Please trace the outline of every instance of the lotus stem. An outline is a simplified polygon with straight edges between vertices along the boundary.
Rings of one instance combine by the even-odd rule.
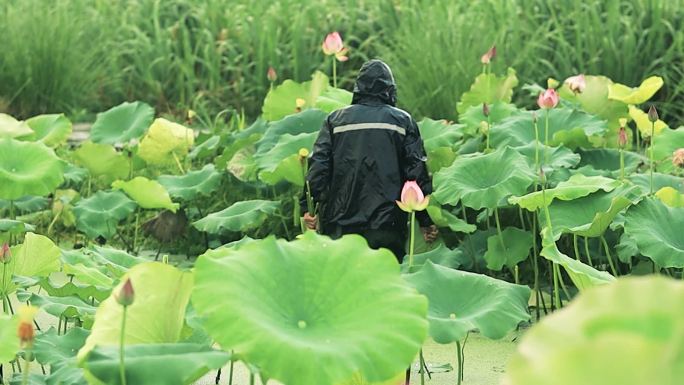
[[[120,346],[119,353],[120,359],[119,368],[120,380],[122,385],[126,385],[125,366],[125,331],[127,311],[127,306],[123,306],[122,321],[120,337]]]
[[[620,163],[620,168],[621,172],[620,173],[620,177],[621,181],[624,181],[625,175],[624,153],[623,149],[619,149]]]
[[[419,353],[419,363],[420,367],[419,369],[421,385],[425,385],[425,363],[423,354],[423,350],[421,349]]]
[[[568,301],[570,300],[570,295],[568,290],[566,286],[559,266],[557,264],[556,266],[558,270],[558,276],[561,288],[563,291]],[[562,301],[560,304],[562,305]]]
[[[172,151],[172,155],[179,170],[181,174],[185,174],[185,172],[179,159],[175,153],[173,152]]]
[[[545,109],[545,146],[549,146],[549,109]],[[548,165],[548,151],[545,150],[544,157],[544,165]]]
[[[652,122],[651,132],[650,145],[649,143],[650,153],[650,194],[652,195],[654,192],[653,174],[654,170],[654,148],[653,150],[655,139],[655,122]]]
[[[589,246],[589,241],[587,236],[585,236],[584,239],[585,242],[584,243],[585,251],[587,256],[588,262],[591,267],[593,267],[593,263],[591,258]]]
[[[250,371],[250,376],[249,383],[250,385],[254,385],[255,381],[255,377],[254,373]]]
[[[539,170],[540,168],[539,161],[539,133],[537,120],[538,119],[534,118],[535,142],[535,170]]]
[[[501,228],[500,219],[497,206],[494,210],[495,216],[495,220],[498,234],[503,251],[507,256],[507,251],[504,240]]]
[[[471,235],[469,234],[470,233],[466,234],[468,241],[469,247],[471,251],[471,258],[473,263],[473,267],[476,265],[475,252],[473,244]],[[468,223],[467,222],[467,217],[465,207],[461,202],[461,211],[464,222]]]
[[[227,384],[232,385],[233,383],[234,365],[234,361],[232,358],[230,362],[229,373],[229,383]]]
[[[415,242],[415,213],[413,210],[410,215],[410,231],[409,254],[409,267],[408,271],[411,272],[411,269],[413,265],[414,250]]]
[[[457,384],[459,385],[462,383],[463,375],[463,355],[462,353],[460,341],[456,341],[457,349],[457,361],[458,367],[457,380]]]
[[[555,300],[555,304],[559,309],[560,303],[560,298],[558,276],[558,269],[557,265],[554,261],[552,264],[553,273],[554,295]],[[549,209],[546,203],[545,191],[545,187],[542,182],[542,192],[543,202],[548,231],[550,236],[553,237],[553,231],[551,217]],[[548,119],[548,111],[547,113],[547,121]]]
[[[617,271],[614,263],[607,243],[604,236],[602,235],[601,234],[600,239],[603,244],[611,270],[615,277],[619,276]]]
[[[28,385],[29,383],[30,367],[30,363],[32,354],[30,349],[28,349],[25,354],[25,365],[22,377],[22,381],[21,384],[24,385]]]
[[[556,263],[552,263],[554,292],[554,298],[556,309],[560,309],[562,306],[560,301],[559,282],[559,274],[558,267]]]
[[[333,73],[333,85],[336,89],[337,87],[337,81],[336,62],[336,58],[333,56],[331,56],[332,61]]]
[[[573,246],[576,260],[581,262],[579,250],[578,245],[578,238],[576,234],[573,234]]]
[[[138,243],[139,223],[139,210],[140,209],[136,208],[135,217],[134,237],[133,238],[133,252],[136,252],[137,245]]]
[[[526,231],[526,227],[523,214],[522,209],[519,205],[518,208],[519,218],[520,220],[522,229]]]
[[[541,296],[539,292],[539,268],[538,261],[537,236],[537,218],[534,214],[532,222],[533,246],[533,261],[534,281],[534,285],[536,304],[536,309],[535,307],[537,322],[540,318],[540,313],[539,309],[540,299]]]
[[[6,301],[6,296],[4,292],[5,288],[5,283],[6,277],[5,279],[6,273],[6,268],[7,264],[6,263],[2,263],[3,268],[2,277],[2,287],[3,291],[0,295],[2,298],[3,313],[8,315],[8,311],[9,309],[8,304]]]

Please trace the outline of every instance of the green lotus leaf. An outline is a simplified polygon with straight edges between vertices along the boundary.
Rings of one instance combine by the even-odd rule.
[[[210,157],[215,156],[221,142],[221,137],[217,135],[212,135],[212,136],[203,141],[198,145],[196,145],[188,155],[189,159],[204,159]]]
[[[444,209],[440,207],[431,205],[427,209],[429,216],[438,227],[447,227],[455,232],[470,233],[474,232],[476,230],[476,226],[467,222]]]
[[[624,263],[630,263],[632,258],[640,253],[637,245],[635,240],[631,237],[625,233],[623,233],[620,238],[619,242],[616,246],[616,250],[619,260]]]
[[[409,271],[409,258],[405,257],[402,262],[401,269],[403,273],[412,272],[417,271],[424,266],[427,261],[429,261],[435,264],[455,269],[460,268],[465,260],[464,253],[459,249],[450,249],[442,243],[439,243],[438,246],[429,251],[417,254],[414,255],[413,264]]]
[[[542,249],[540,253],[543,257],[565,268],[574,285],[581,291],[583,291],[592,287],[607,284],[615,281],[615,277],[604,271],[597,270],[590,266],[585,264],[562,253],[558,249],[554,238],[549,228],[544,226],[541,233],[542,235]]]
[[[294,115],[288,116],[278,121],[270,123],[262,138],[256,143],[257,149],[257,156],[270,151],[279,141],[281,137],[286,134],[292,135],[296,135],[304,133],[318,133],[322,126],[327,115],[324,111],[314,109],[310,109]]]
[[[180,176],[165,175],[158,177],[157,181],[166,189],[172,198],[185,201],[191,201],[197,199],[201,196],[209,196],[217,190],[221,181],[221,174],[217,172],[213,164],[206,164],[202,169],[188,172],[187,174]]]
[[[606,170],[611,171],[611,175],[618,177],[620,176],[620,154],[617,149],[602,148],[600,149],[577,149],[581,159],[579,167],[590,165],[597,170]],[[623,151],[625,171],[625,175],[635,173],[640,165],[649,162],[647,158],[639,154],[629,151]]]
[[[145,103],[137,101],[131,103],[125,102],[106,111],[98,114],[95,122],[91,128],[90,135],[90,139],[94,142],[107,144],[126,143],[132,139],[138,139],[143,135],[154,119],[154,109]]]
[[[276,144],[267,151],[259,151],[255,154],[254,159],[260,171],[259,178],[266,183],[273,185],[284,180],[300,187],[304,187],[304,172],[302,163],[299,158],[298,153],[300,149],[304,148],[310,151],[317,137],[318,133],[301,133],[303,134],[293,135],[285,134],[281,136]]]
[[[456,148],[459,140],[463,138],[463,130],[465,126],[461,124],[454,124],[445,120],[434,120],[427,118],[425,118],[418,123],[419,129],[424,145],[426,151],[434,150],[441,147]]]
[[[116,229],[119,222],[130,215],[137,207],[136,203],[131,200],[124,194],[118,191],[99,191],[90,197],[79,201],[72,210],[76,216],[76,228],[92,239],[101,236],[109,240],[116,233]]]
[[[258,171],[256,163],[254,159],[255,149],[252,147],[248,147],[238,152],[226,165],[225,169],[238,180],[244,182],[256,182]]]
[[[33,141],[39,141],[43,143],[47,146],[53,148],[66,143],[72,131],[72,122],[63,114],[48,114],[44,115],[39,115],[31,118],[26,121],[26,124],[33,130],[34,134],[27,137],[25,139]]]
[[[4,314],[0,314],[0,364],[7,363],[15,359],[16,354],[19,352],[20,346],[20,342],[17,334],[18,318],[13,318]]]
[[[12,202],[16,211],[26,214],[28,213],[32,213],[44,210],[48,208],[48,204],[49,202],[47,198],[40,196],[24,196],[20,198],[13,201]],[[8,210],[10,206],[10,201],[0,199],[0,209]]]
[[[166,209],[175,213],[179,207],[179,203],[173,203],[166,189],[159,182],[139,176],[131,180],[127,181],[118,180],[112,183],[112,187],[118,190],[122,190],[141,207],[145,209]]]
[[[287,116],[298,112],[297,99],[303,99],[305,103],[302,108],[306,109],[315,107],[318,97],[328,89],[329,85],[328,77],[321,72],[317,71],[312,76],[312,80],[307,82],[298,83],[288,79],[276,87],[270,90],[265,99],[262,109],[263,117],[268,121],[276,121],[282,119]]]
[[[212,213],[201,219],[193,223],[193,226],[199,230],[213,234],[219,234],[227,231],[238,232],[242,232],[259,227],[267,219],[276,212],[279,207],[279,202],[260,200],[250,200],[238,202],[223,210],[218,212]]]
[[[9,263],[1,268],[0,278],[0,292],[7,294],[11,293],[17,288],[12,281],[12,276],[46,277],[52,273],[60,270],[60,249],[47,237],[29,232],[26,235],[22,244],[11,247],[12,258]]]
[[[572,233],[579,236],[594,237],[601,236],[618,214],[631,205],[639,201],[638,188],[633,186],[625,186],[609,192],[600,191],[571,201],[556,201],[548,207],[552,220],[554,238],[558,239],[562,233]],[[542,226],[546,226],[545,216],[540,215],[540,222]]]
[[[37,282],[44,291],[49,295],[55,297],[63,297],[76,296],[85,301],[89,301],[93,298],[98,301],[101,301],[108,297],[111,291],[111,287],[104,287],[92,285],[82,284],[78,282],[70,281],[65,282],[59,281],[55,281],[50,277],[39,279]]]
[[[193,284],[193,275],[166,264],[154,262],[147,262],[135,266],[123,277],[122,282],[113,289],[113,293],[118,293],[126,279],[130,279],[135,291],[135,301],[127,308],[126,325],[124,340],[126,345],[161,343],[174,343],[179,340],[184,322],[184,317]],[[92,331],[85,344],[79,351],[78,358],[81,363],[91,350],[96,346],[119,346],[123,308],[112,295],[100,304],[96,313]]]
[[[109,274],[110,275],[119,278],[123,276],[129,269],[136,265],[146,262],[148,261],[144,258],[133,256],[122,250],[109,247],[103,247],[95,245],[92,246],[91,255],[95,266],[104,267]]]
[[[434,177],[435,191],[433,195],[440,203],[455,205],[460,199],[466,207],[477,209],[498,207],[501,201],[511,195],[523,195],[534,180],[535,174],[529,167],[525,158],[512,148],[506,147],[485,155],[479,154],[457,158],[452,165],[439,171]]]
[[[629,105],[629,114],[632,119],[636,124],[637,128],[640,132],[642,137],[650,137],[652,129],[657,137],[665,130],[669,129],[666,123],[659,119],[656,121],[654,127],[650,120],[647,113],[636,107]]]
[[[671,187],[663,187],[655,193],[655,196],[668,206],[673,207],[684,207],[684,194],[683,194]]]
[[[543,167],[546,168],[557,169],[564,168],[574,168],[580,161],[580,156],[565,146],[550,147],[539,143],[539,157],[540,165],[546,158],[550,162]],[[525,156],[530,168],[534,169],[537,147],[533,141],[525,145],[513,147],[516,151]]]
[[[584,293],[567,307],[545,318],[524,335],[515,353],[509,362],[502,383],[509,385],[544,385],[552,383],[556,385],[605,385],[609,384],[632,385],[673,385],[679,383],[684,369],[684,284],[657,276],[622,278],[616,282]]]
[[[665,187],[671,187],[677,190],[684,190],[684,179],[673,175],[658,173],[653,173],[653,181],[654,191],[657,191]],[[635,174],[630,176],[628,179],[640,188],[642,195],[646,195],[650,194],[650,175],[648,174]]]
[[[509,67],[505,76],[499,76],[492,73],[488,74],[484,73],[477,76],[474,81],[470,89],[463,94],[457,106],[457,110],[459,114],[463,114],[467,111],[469,107],[479,105],[483,103],[493,104],[497,102],[510,103],[512,98],[513,90],[518,84],[518,80],[515,70]]]
[[[239,152],[254,147],[253,145],[261,139],[269,127],[269,123],[259,117],[251,126],[241,131],[231,133],[230,135],[221,140],[224,141],[222,154],[214,160],[217,169],[221,170],[225,169],[228,162],[232,160],[235,155]]]
[[[350,105],[352,100],[353,94],[346,90],[329,86],[322,94],[318,96],[315,102],[315,108],[322,110],[329,113],[346,106]]]
[[[114,280],[98,269],[82,263],[78,263],[74,264],[64,264],[63,269],[64,273],[75,278],[75,282],[79,284],[91,285],[103,289],[110,287],[114,284]]]
[[[505,145],[516,146],[522,146],[535,141],[535,133],[533,119],[533,113],[537,113],[538,123],[538,136],[541,143],[545,143],[546,113],[549,117],[549,146],[558,146],[562,144],[569,148],[574,149],[578,147],[591,147],[593,138],[604,135],[607,129],[606,122],[594,116],[578,110],[567,108],[556,108],[551,110],[547,110],[540,112],[524,111],[503,120],[498,124],[491,127],[490,132],[491,146],[500,147]]]
[[[684,267],[684,235],[682,231],[684,224],[684,208],[678,207],[669,207],[656,198],[646,198],[638,204],[630,208],[625,215],[625,233],[635,240],[641,253],[651,259],[660,267]]]
[[[163,166],[174,165],[187,155],[194,142],[194,131],[180,124],[172,122],[162,118],[157,118],[153,122],[148,131],[139,144],[138,152],[138,156],[146,162],[151,165]]]
[[[34,134],[33,130],[29,127],[27,123],[23,121],[19,121],[13,117],[4,113],[0,113],[0,139],[7,138],[11,139],[15,138],[19,138],[28,137]]]
[[[613,179],[600,176],[591,176],[587,177],[582,174],[576,174],[571,176],[568,180],[560,183],[554,188],[535,192],[522,196],[514,196],[508,199],[511,204],[516,204],[523,208],[533,212],[539,209],[552,204],[554,200],[568,201],[583,197],[600,190],[609,192],[621,185],[621,182]]]
[[[36,228],[32,225],[21,221],[2,218],[0,221],[0,233],[4,232],[9,233],[13,235],[17,235],[25,233],[29,231],[34,232]]]
[[[487,250],[487,239],[494,234],[496,234],[496,227],[491,227],[484,230],[476,230],[475,232],[464,237],[459,244],[458,249],[462,251],[464,255],[464,261],[462,264],[461,268],[470,271],[484,271],[486,267],[486,262],[483,257]]]
[[[220,369],[231,358],[228,353],[215,350],[206,345],[184,343],[168,344],[159,344],[134,345],[125,347],[126,384],[162,385],[192,385],[211,370]],[[87,376],[93,385],[121,385],[119,366],[120,364],[119,347],[96,347],[89,355],[84,365],[88,373]]]
[[[85,181],[89,174],[89,172],[86,168],[78,167],[71,163],[67,163],[64,170],[64,177],[65,183],[75,185],[79,184]]]
[[[609,92],[608,99],[617,100],[627,104],[641,104],[647,101],[661,88],[664,83],[662,78],[658,76],[651,76],[643,81],[639,87],[633,88],[617,83],[609,85]]]
[[[44,365],[50,365],[50,373],[45,382],[50,385],[57,384],[86,385],[87,383],[83,375],[83,369],[78,367],[75,358],[78,351],[83,345],[90,331],[77,327],[71,328],[65,335],[59,335],[53,326],[47,331],[37,336],[33,347],[33,352],[38,362]]]
[[[40,307],[45,312],[58,318],[62,317],[73,318],[77,317],[83,320],[91,319],[95,314],[96,308],[77,297],[73,296],[61,297],[45,296],[33,293],[28,300],[32,305]],[[86,328],[89,323],[90,322],[86,322]]]
[[[237,249],[225,248],[211,258],[199,257],[195,269],[195,286],[192,301],[199,314],[206,317],[205,328],[224,349],[233,351],[237,358],[256,366],[267,377],[287,384],[316,385],[332,385],[348,379],[357,373],[370,381],[382,381],[395,376],[411,363],[427,335],[427,301],[402,279],[394,256],[386,249],[372,250],[361,236],[347,235],[335,241],[310,231],[291,242],[271,238],[249,242]]]
[[[505,266],[512,270],[519,263],[526,260],[533,245],[533,237],[530,232],[514,227],[507,227],[502,232],[501,236],[497,234],[490,236],[487,240],[488,247],[487,251],[484,255],[484,258],[487,263],[487,268],[492,270],[499,271]]]
[[[479,274],[456,270],[434,264],[429,260],[419,272],[406,275],[406,279],[422,294],[428,297],[429,303],[428,315],[430,335],[437,343],[446,344],[463,340],[468,332],[478,331],[487,338],[500,339],[513,330],[522,322],[529,320],[528,303],[531,291],[527,286],[517,285]]]
[[[74,159],[79,165],[85,167],[89,172],[91,176],[96,178],[103,177],[106,183],[111,183],[112,180],[127,178],[129,174],[130,166],[129,161],[126,156],[116,151],[113,146],[106,144],[101,144],[89,142],[85,142],[73,153]]]
[[[41,143],[33,142],[23,142],[11,139],[0,139],[0,199],[14,200],[29,195],[43,196],[53,192],[63,181],[64,162],[57,157],[53,150]]]
[[[568,86],[564,84],[560,89],[559,93],[562,98],[579,104],[583,110],[602,119],[607,121],[609,130],[605,143],[614,146],[616,145],[617,131],[619,127],[619,118],[629,118],[627,105],[619,101],[609,99],[609,89],[613,84],[612,80],[604,76],[599,76],[585,75],[585,80],[586,88],[580,93],[575,93],[570,90]]]
[[[653,148],[653,155],[657,165],[657,170],[661,172],[675,173],[675,168],[672,162],[673,152],[680,148],[684,148],[684,126],[676,129],[677,130],[666,129],[659,135],[657,135]],[[647,153],[650,154],[650,149],[647,149]]]
[[[53,197],[51,210],[52,212],[53,218],[59,219],[63,226],[68,227],[73,227],[75,224],[75,215],[73,212],[73,205],[80,199],[80,195],[77,191],[70,189],[65,190],[56,190]]]
[[[489,118],[485,117],[483,111],[483,104],[481,103],[477,105],[470,106],[464,113],[459,115],[459,122],[465,125],[469,134],[473,135],[479,132],[480,124],[483,121],[489,121],[489,125],[494,125],[506,118],[518,112],[518,110],[514,104],[500,102],[496,102],[488,106],[489,110]]]

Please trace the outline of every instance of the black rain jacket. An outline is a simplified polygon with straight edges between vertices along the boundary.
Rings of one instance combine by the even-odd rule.
[[[416,123],[408,113],[396,107],[396,86],[390,68],[381,60],[371,60],[363,65],[357,77],[351,105],[333,112],[325,120],[314,146],[306,179],[309,185],[314,202],[319,205],[319,218],[322,234],[328,234],[337,227],[352,231],[370,229],[395,229],[405,234],[407,214],[400,210],[394,201],[399,200],[404,181],[416,180],[426,196],[432,192],[432,184],[427,171],[425,149]],[[421,226],[429,226],[432,222],[425,211],[416,214]],[[302,212],[306,212],[306,198],[301,199]]]

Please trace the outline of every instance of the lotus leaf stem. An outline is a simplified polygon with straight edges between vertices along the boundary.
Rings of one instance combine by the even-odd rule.
[[[549,109],[545,109],[545,146],[549,146]],[[547,152],[545,148],[544,155],[544,165],[548,165],[548,150]]]
[[[539,309],[540,299],[541,296],[539,290],[539,269],[538,260],[537,235],[537,216],[533,215],[532,223],[533,245],[533,261],[534,281],[534,285],[536,304],[535,310],[537,320],[541,319],[540,318],[540,313]]]
[[[588,262],[591,267],[593,267],[593,263],[591,258],[589,246],[589,241],[587,236],[585,236],[584,239],[585,242],[584,243],[585,251],[587,256]]]
[[[229,373],[229,385],[231,385],[233,384],[234,366],[234,361],[232,358],[230,362]]]
[[[423,350],[421,349],[419,353],[419,361],[420,369],[419,369],[421,385],[425,385],[425,362],[423,354]]]
[[[561,271],[559,265],[556,265],[556,266],[558,270],[558,275],[561,288],[563,291],[568,301],[569,301],[571,297],[563,279]],[[561,304],[562,306],[562,301]]]
[[[470,256],[472,260],[474,266],[476,265],[475,252],[472,240],[470,233],[469,233],[467,234],[466,234],[468,241],[469,247],[471,251],[471,255]],[[468,223],[467,222],[467,217],[465,207],[462,203],[461,205],[461,211],[464,222]]]
[[[2,263],[3,268],[2,275],[2,288],[3,292],[1,294],[0,292],[0,296],[2,296],[2,300],[3,312],[4,314],[8,314],[8,305],[6,302],[6,296],[4,292],[5,288],[6,278],[6,268],[7,264],[6,263]]]
[[[581,262],[579,250],[578,245],[578,238],[576,234],[573,234],[573,246],[576,260],[580,261]]]
[[[409,254],[409,267],[408,271],[410,272],[413,265],[414,250],[415,244],[415,213],[413,210],[410,215],[410,231]]]
[[[655,122],[652,122],[651,132],[650,145],[649,143],[650,151],[650,194],[652,195],[654,192],[654,184],[653,180],[654,164],[654,154],[655,132]]]
[[[604,236],[602,235],[601,234],[600,238],[606,252],[607,258],[612,272],[616,277],[618,276],[618,272],[617,271],[614,263],[607,243]]]
[[[125,331],[127,311],[127,306],[123,306],[122,321],[120,336],[120,346],[119,353],[120,359],[119,368],[120,380],[122,385],[126,385],[125,364]]]
[[[185,174],[185,170],[183,168],[179,158],[178,157],[175,152],[172,152],[172,155],[177,166],[181,174]]]
[[[331,57],[332,61],[333,73],[333,87],[337,88],[337,78],[336,63],[336,59],[334,55],[332,56]]]
[[[32,354],[30,348],[25,352],[24,362],[25,360],[25,366],[23,372],[22,380],[21,384],[24,385],[28,385],[29,383],[30,367],[30,363],[32,358]]]
[[[620,170],[621,168],[620,176],[621,174],[620,178],[623,182],[624,181],[625,175],[625,169],[624,156],[624,152],[622,148],[619,149],[620,163]]]

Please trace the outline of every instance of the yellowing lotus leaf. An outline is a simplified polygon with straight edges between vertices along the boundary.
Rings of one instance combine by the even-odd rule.
[[[194,142],[194,131],[180,124],[169,121],[163,118],[158,118],[152,124],[139,146],[138,155],[149,164],[161,166],[174,164],[176,160],[181,159],[187,155],[190,148]]]
[[[650,137],[652,129],[653,129],[652,124],[648,118],[648,114],[640,109],[630,104],[629,109],[629,113],[630,117],[634,120],[640,132],[643,137]],[[664,129],[669,127],[660,119],[656,121],[654,129],[655,135],[660,134]]]
[[[617,83],[609,85],[609,93],[608,97],[609,99],[621,101],[627,104],[640,104],[649,100],[663,85],[663,79],[657,76],[653,76],[644,80],[639,87],[633,88]]]

